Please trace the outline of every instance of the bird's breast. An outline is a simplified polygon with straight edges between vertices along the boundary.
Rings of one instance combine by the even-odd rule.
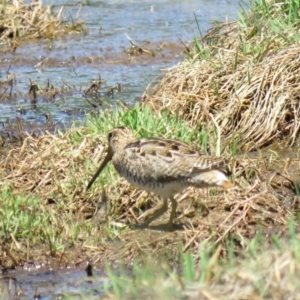
[[[187,185],[186,180],[177,178],[171,176],[167,176],[162,172],[158,169],[153,169],[149,164],[144,164],[140,161],[140,165],[123,161],[122,163],[114,161],[114,166],[117,172],[128,181],[133,185],[143,190],[149,191],[154,193],[164,198],[168,198],[182,191]]]

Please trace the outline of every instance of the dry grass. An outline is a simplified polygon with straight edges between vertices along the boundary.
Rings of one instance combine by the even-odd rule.
[[[70,137],[74,132],[59,136],[48,134],[35,138],[28,135],[25,139],[21,147],[14,148],[7,153],[5,159],[2,163],[2,171],[6,172],[5,181],[13,190],[16,195],[25,191],[29,191],[35,193],[44,199],[49,201],[53,200],[53,196],[62,197],[70,196],[70,187],[74,193],[71,193],[74,201],[81,199],[84,187],[84,180],[87,175],[84,168],[84,163],[87,157],[91,156],[92,151],[98,142],[97,138],[87,135],[80,144],[71,144]],[[79,189],[76,193],[74,190],[74,185]],[[78,130],[79,135],[83,134]]]
[[[168,110],[189,121],[192,128],[198,125],[205,125],[210,133],[220,130],[223,144],[230,145],[235,140],[239,150],[246,150],[257,149],[268,146],[275,141],[281,139],[289,146],[295,145],[299,132],[300,125],[299,118],[299,103],[300,83],[299,70],[300,66],[299,53],[300,49],[299,44],[293,44],[281,48],[279,39],[270,40],[263,35],[251,37],[250,27],[241,37],[236,23],[230,23],[211,30],[201,42],[203,49],[191,59],[179,64],[167,72],[159,84],[145,92],[143,98],[146,103],[157,110]],[[249,54],[247,51],[247,42],[249,43]]]
[[[299,174],[297,167],[299,158],[291,159],[288,165],[286,160],[273,157],[258,159],[244,157],[231,161],[230,165],[236,188],[228,191],[216,190],[200,190],[190,189],[176,197],[179,203],[177,218],[184,225],[185,229],[167,233],[162,226],[153,227],[153,230],[138,230],[130,229],[120,230],[98,220],[98,212],[101,208],[102,188],[100,184],[96,184],[92,193],[85,193],[85,187],[96,166],[88,168],[87,157],[97,161],[104,155],[104,138],[89,133],[88,129],[74,129],[62,136],[47,135],[36,138],[27,137],[20,148],[12,149],[2,157],[0,175],[2,179],[1,186],[8,185],[14,194],[34,195],[40,199],[40,212],[48,212],[51,217],[51,225],[60,229],[61,240],[71,240],[70,233],[75,224],[90,224],[92,231],[80,232],[78,240],[74,241],[78,257],[72,261],[82,261],[82,257],[89,257],[96,264],[101,264],[107,261],[115,262],[118,258],[130,264],[133,259],[143,260],[147,257],[178,257],[179,248],[178,244],[182,245],[184,251],[191,250],[196,254],[200,244],[204,241],[223,246],[232,237],[236,242],[236,247],[243,249],[259,230],[267,238],[274,234],[281,236],[286,234],[287,222],[293,219],[298,208],[298,202],[291,174]],[[146,210],[158,202],[158,198],[133,188],[124,179],[118,178],[114,184],[106,183],[105,188],[110,206],[108,219],[113,223],[135,224],[141,221]],[[15,252],[22,257],[22,261],[28,259],[28,253],[19,252],[21,242],[11,245],[11,256]],[[59,254],[62,261],[68,257],[68,246]],[[39,257],[44,259],[47,252],[43,249],[43,255],[39,256],[33,251],[36,259]],[[160,222],[166,223],[166,214]],[[111,242],[101,243],[109,238]],[[110,182],[109,175],[106,182]],[[71,246],[73,256],[75,252]]]
[[[64,34],[73,30],[82,30],[82,24],[78,23],[71,25],[73,26],[67,25],[61,19],[63,7],[57,15],[54,15],[51,11],[50,6],[42,6],[42,0],[32,1],[28,4],[25,4],[24,1],[15,0],[10,2],[3,0],[0,6],[1,17],[0,26],[0,42],[13,42],[14,47],[19,40],[42,38],[52,38],[60,34]]]

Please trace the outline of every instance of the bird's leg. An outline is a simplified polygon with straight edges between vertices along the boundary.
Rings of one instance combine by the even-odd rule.
[[[170,198],[171,202],[171,212],[168,224],[167,225],[167,229],[170,230],[172,229],[173,223],[173,219],[174,219],[177,208],[178,203],[177,202],[173,197]]]
[[[168,208],[167,201],[169,199],[163,199],[163,203],[161,207],[150,216],[143,224],[145,226],[147,226],[156,219],[166,212]]]

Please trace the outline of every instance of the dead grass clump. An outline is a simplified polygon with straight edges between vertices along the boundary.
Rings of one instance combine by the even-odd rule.
[[[65,26],[64,22],[60,21],[61,15],[63,10],[61,9],[57,15],[52,14],[50,6],[42,6],[42,0],[37,1],[32,1],[28,4],[25,4],[24,1],[3,1],[0,5],[1,18],[0,27],[0,42],[8,42],[12,40],[16,42],[21,39],[34,39],[44,37],[52,38],[58,34],[66,33],[72,30],[82,30],[82,24],[74,24],[72,28],[69,26]]]
[[[300,61],[299,56],[300,46],[296,44],[279,47],[277,39],[268,41],[268,45],[263,45],[263,33],[260,40],[248,37],[249,49],[249,55],[245,49],[247,42],[246,36],[241,37],[236,25],[229,24],[228,26],[223,25],[222,30],[213,30],[215,37],[210,32],[203,40],[203,48],[192,61],[186,60],[170,70],[163,78],[159,84],[144,93],[143,98],[146,103],[157,110],[168,110],[189,121],[192,128],[205,125],[211,137],[219,130],[222,138],[222,142],[225,146],[231,145],[235,141],[239,150],[249,150],[265,147],[277,140],[281,139],[289,146],[294,145],[298,137],[300,125],[299,118],[300,114],[299,109],[300,79],[299,75]],[[252,49],[256,43],[258,50]],[[214,40],[215,44],[208,44]]]
[[[14,148],[8,152],[2,163],[2,171],[5,175],[5,182],[9,184],[13,191],[18,194],[27,191],[33,192],[45,199],[52,200],[54,195],[59,196],[70,197],[70,189],[75,193],[74,197],[82,196],[84,187],[84,180],[87,175],[85,171],[82,167],[87,157],[91,156],[93,151],[100,140],[87,136],[83,138],[80,144],[71,141],[71,136],[74,132],[71,133],[67,133],[62,136],[48,134],[35,138],[27,135],[21,147]],[[79,129],[78,136],[82,134]]]

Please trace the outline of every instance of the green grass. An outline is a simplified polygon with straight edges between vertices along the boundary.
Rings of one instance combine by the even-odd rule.
[[[106,137],[109,131],[113,128],[119,126],[127,126],[133,130],[137,138],[144,137],[161,137],[178,139],[192,146],[203,153],[221,154],[224,150],[218,142],[219,138],[216,131],[209,136],[204,123],[191,129],[185,120],[178,118],[178,116],[167,111],[162,111],[159,115],[147,107],[141,107],[137,102],[132,109],[124,109],[118,105],[113,112],[105,111],[96,116],[92,115],[88,115],[86,126],[94,133],[102,135]]]
[[[68,246],[78,243],[78,237],[83,234],[88,236],[93,224],[86,224],[82,221],[78,223],[73,213],[69,212],[67,207],[62,203],[57,202],[55,206],[46,204],[42,198],[29,193],[23,192],[15,196],[7,186],[0,191],[0,202],[1,206],[0,213],[0,238],[2,242],[3,249],[7,250],[12,249],[17,249],[26,252],[28,258],[32,255],[31,250],[48,249],[50,255],[54,256],[67,245]],[[18,259],[17,255],[12,263],[18,265]]]
[[[155,113],[148,107],[141,108],[138,102],[132,109],[128,110],[118,106],[115,109],[111,115],[111,111],[104,111],[98,116],[89,115],[87,121],[87,126],[93,128],[95,133],[105,135],[105,137],[110,129],[119,126],[128,126],[136,133],[136,137],[160,137],[175,138],[180,139],[187,143],[197,142],[198,148],[205,148],[207,145],[207,133],[199,128],[193,131],[189,129],[184,120],[179,119],[176,115],[172,115],[167,112],[162,112],[160,116]]]
[[[242,33],[239,36],[241,40],[243,53],[246,55],[251,54],[258,58],[260,58],[267,54],[274,46],[281,48],[299,41],[300,13],[299,14],[300,5],[298,0],[291,0],[287,1],[275,0],[268,1],[262,0],[256,0],[251,2],[249,12],[243,11],[240,15],[239,25]]]
[[[47,213],[40,211],[40,202],[38,198],[30,195],[15,195],[6,187],[1,190],[1,196],[0,194],[1,202],[0,217],[1,221],[0,230],[0,237],[2,241],[17,241],[25,238],[28,242],[32,241],[35,242],[38,238],[40,242],[44,242],[43,235],[40,230],[48,223],[49,217]]]
[[[253,0],[247,8],[242,8],[239,15],[237,34],[238,41],[237,45],[233,46],[235,51],[235,55],[233,55],[233,69],[237,68],[239,62],[244,63],[245,57],[240,61],[238,57],[240,53],[247,57],[251,57],[256,62],[261,61],[273,48],[281,49],[287,46],[299,42],[300,38],[299,30],[300,26],[300,2],[297,0],[290,0],[286,1],[278,0]],[[220,28],[220,37],[216,34],[212,37],[199,41],[198,37],[194,37],[194,47],[192,51],[186,53],[188,58],[204,60],[208,60],[212,63],[216,64],[216,60],[210,59],[216,54],[219,58],[219,63],[214,68],[222,69],[223,60],[222,55],[219,50],[223,48],[232,48],[232,41],[229,46],[226,39],[222,33],[222,25],[217,24],[213,30]],[[202,40],[202,34],[197,20],[195,17],[197,27]]]

